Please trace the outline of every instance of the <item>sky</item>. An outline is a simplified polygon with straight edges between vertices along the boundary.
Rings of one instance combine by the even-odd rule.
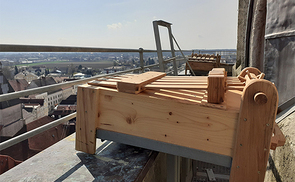
[[[44,45],[65,46],[91,47],[149,49],[156,49],[152,21],[157,20],[163,20],[172,23],[172,32],[177,41],[182,49],[213,49],[217,48],[224,49],[236,49],[237,33],[238,0],[104,0],[0,0],[0,44]],[[160,34],[163,49],[169,49],[167,28],[160,27]]]

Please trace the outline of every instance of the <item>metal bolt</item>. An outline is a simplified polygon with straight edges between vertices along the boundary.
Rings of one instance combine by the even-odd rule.
[[[260,174],[260,171],[258,171],[258,174]]]
[[[244,121],[247,121],[247,118],[244,118]]]
[[[87,111],[84,112],[87,113]]]
[[[266,147],[265,149],[264,147],[264,151],[267,151]]]
[[[271,124],[267,123],[266,126],[269,126]]]
[[[239,168],[239,166],[236,167]]]
[[[239,145],[242,146],[242,144]]]

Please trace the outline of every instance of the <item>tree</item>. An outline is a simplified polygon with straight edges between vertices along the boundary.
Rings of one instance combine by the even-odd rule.
[[[82,70],[82,65],[79,65],[78,68],[78,70]]]
[[[45,69],[45,75],[46,77],[49,73],[49,69]]]
[[[19,72],[17,66],[15,64],[15,74],[16,76]]]

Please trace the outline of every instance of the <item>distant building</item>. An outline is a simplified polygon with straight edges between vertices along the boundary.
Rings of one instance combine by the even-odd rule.
[[[77,73],[72,76],[76,79],[81,79],[85,78],[85,74],[81,73]]]
[[[38,76],[33,73],[27,72],[28,71],[24,71],[22,72],[21,72],[15,75],[14,78],[15,79],[24,79],[29,83],[33,80],[38,79]]]
[[[48,115],[48,107],[47,103],[46,98],[21,98],[20,100],[23,104],[23,118],[25,122],[25,124],[27,124],[33,121]]]
[[[40,77],[42,78],[32,80],[30,84],[27,88],[28,89],[35,88],[39,87],[46,86],[58,83],[51,77]]]
[[[21,105],[19,99],[12,99],[14,100],[9,100],[4,102],[0,102],[0,125],[1,129],[0,132],[0,136],[11,137],[13,137],[18,131],[22,129],[23,125],[23,123],[21,113]],[[3,94],[14,92],[14,90],[2,72],[2,65],[0,61],[0,95]]]

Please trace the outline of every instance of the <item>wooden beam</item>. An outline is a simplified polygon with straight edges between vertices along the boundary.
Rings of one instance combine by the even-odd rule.
[[[124,78],[120,81],[117,82],[117,88],[119,92],[131,93],[135,94],[140,93],[145,85],[150,83],[156,80],[165,76],[167,75],[164,73],[158,72],[154,72],[150,71],[139,75],[135,75],[131,77],[125,78]]]
[[[257,79],[251,81],[245,88],[243,92],[237,131],[237,135],[235,144],[235,148],[231,170],[230,179],[231,182],[247,182],[252,181],[259,182],[263,182],[264,180],[269,153],[271,140],[276,116],[278,101],[278,94],[275,86],[270,81]],[[264,93],[267,98],[266,102],[255,101],[254,96],[258,93]]]
[[[238,118],[238,111],[234,110],[223,110],[206,107],[196,104],[190,104],[178,102],[174,100],[162,99],[155,98],[145,94],[144,92],[136,95],[118,92],[114,89],[102,88],[100,91],[100,107],[99,128],[102,129],[151,139],[205,151],[230,156],[232,156],[232,151],[234,142],[236,126],[236,122]]]

